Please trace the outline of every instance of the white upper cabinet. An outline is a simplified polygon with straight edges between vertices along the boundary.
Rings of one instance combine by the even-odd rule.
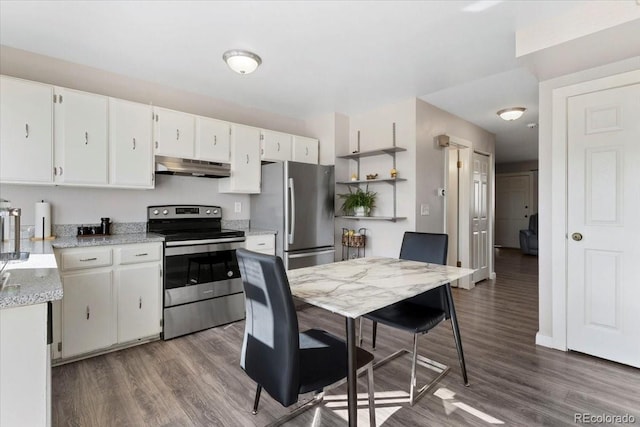
[[[317,139],[299,136],[293,136],[292,160],[294,161],[314,164],[318,164],[319,158],[319,143]]]
[[[231,171],[231,177],[219,179],[219,192],[224,193],[260,193],[261,170],[260,147],[260,130],[252,127],[234,124],[231,125],[231,155],[230,159]]]
[[[196,159],[201,160],[215,162],[228,163],[230,155],[230,139],[231,127],[230,123],[204,117],[196,117],[196,138],[195,155]]]
[[[281,161],[292,160],[292,155],[291,151],[292,143],[292,135],[268,130],[261,130],[261,159],[267,161]]]
[[[52,183],[53,177],[53,86],[2,76],[0,80],[0,181],[5,182],[36,183]]]
[[[87,185],[108,185],[108,97],[64,88],[55,87],[56,96],[55,109],[55,154],[54,171],[56,183]]]
[[[110,184],[121,187],[140,188],[153,188],[153,153],[152,122],[152,108],[148,105],[136,103],[114,98],[109,98],[109,140],[110,162]]]
[[[155,154],[158,155],[188,159],[193,159],[195,152],[194,145],[195,119],[193,115],[185,113],[162,108],[154,107],[154,126]]]

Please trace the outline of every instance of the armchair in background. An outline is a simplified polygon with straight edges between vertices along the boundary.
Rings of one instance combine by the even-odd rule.
[[[524,254],[534,255],[538,256],[538,214],[534,214],[530,216],[528,229],[524,230],[520,230],[519,239],[520,237],[520,248]]]

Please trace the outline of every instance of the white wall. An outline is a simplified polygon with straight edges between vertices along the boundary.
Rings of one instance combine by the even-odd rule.
[[[210,204],[222,207],[223,219],[249,219],[249,195],[219,194],[217,189],[218,184],[216,179],[176,176],[156,175],[156,186],[155,190],[131,190],[54,186],[0,185],[0,198],[11,200],[12,206],[22,208],[22,224],[27,225],[34,225],[34,203],[44,199],[52,204],[52,224],[61,224],[99,223],[101,217],[110,217],[113,222],[146,222],[146,207],[150,205],[167,204]],[[241,202],[242,213],[234,213],[234,202]]]
[[[552,128],[555,120],[566,120],[566,117],[553,117],[552,96],[555,89],[625,72],[640,69],[640,57],[634,57],[629,59],[571,74],[541,82],[539,89],[539,200],[539,330],[535,341],[541,345],[559,348],[563,347],[554,340],[553,320],[554,305],[558,305],[558,301],[554,301],[553,294],[557,292],[561,293],[566,291],[564,281],[555,279],[554,271],[562,270],[565,263],[565,218],[566,192],[553,191],[565,188],[566,176],[566,166],[562,160],[554,160],[553,151],[558,148],[553,139]],[[555,312],[566,317],[566,307],[555,307]]]

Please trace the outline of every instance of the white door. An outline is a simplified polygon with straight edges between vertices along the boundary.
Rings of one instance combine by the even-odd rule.
[[[118,292],[117,300],[118,322],[118,342],[123,343],[160,334],[160,308],[162,303],[161,298],[160,263],[148,263],[140,265],[121,267],[116,274],[116,280]]]
[[[219,162],[228,163],[230,154],[230,123],[213,119],[202,117],[196,117],[196,159],[214,162]]]
[[[55,106],[55,155],[56,183],[94,185],[108,183],[108,124],[108,98],[104,96],[62,88],[55,88],[59,99]]]
[[[318,164],[319,160],[319,142],[317,139],[299,136],[293,136],[292,156],[292,160],[305,163]]]
[[[109,98],[109,120],[110,182],[115,185],[130,187],[153,188],[153,162],[151,106],[113,98]]]
[[[52,168],[53,162],[53,87],[48,85],[40,84],[2,76],[0,80],[0,179],[4,182],[17,182],[50,183],[53,179]]]
[[[600,91],[568,98],[568,269],[567,346],[571,349],[640,368],[640,288],[636,269],[640,258],[640,221],[637,216],[640,209],[640,97],[640,84]]]
[[[155,107],[154,110],[154,126],[155,154],[165,156],[189,159],[193,159],[194,155],[195,127],[195,120],[194,116],[186,113]]]
[[[532,212],[531,199],[532,178],[530,173],[518,175],[496,175],[496,234],[495,239],[497,245],[513,248],[519,248],[519,234],[520,230],[527,229],[529,222],[529,216],[536,212]]]
[[[489,198],[488,186],[489,182],[489,156],[474,152],[473,155],[473,188],[472,195],[473,199],[472,204],[472,237],[471,241],[472,249],[472,268],[476,270],[473,275],[473,283],[489,278],[489,252],[490,248],[488,212]]]

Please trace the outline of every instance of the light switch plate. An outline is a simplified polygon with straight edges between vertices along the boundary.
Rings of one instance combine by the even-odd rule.
[[[420,207],[421,207],[420,212],[421,216],[428,216],[429,214],[429,205],[427,204],[421,204]]]

